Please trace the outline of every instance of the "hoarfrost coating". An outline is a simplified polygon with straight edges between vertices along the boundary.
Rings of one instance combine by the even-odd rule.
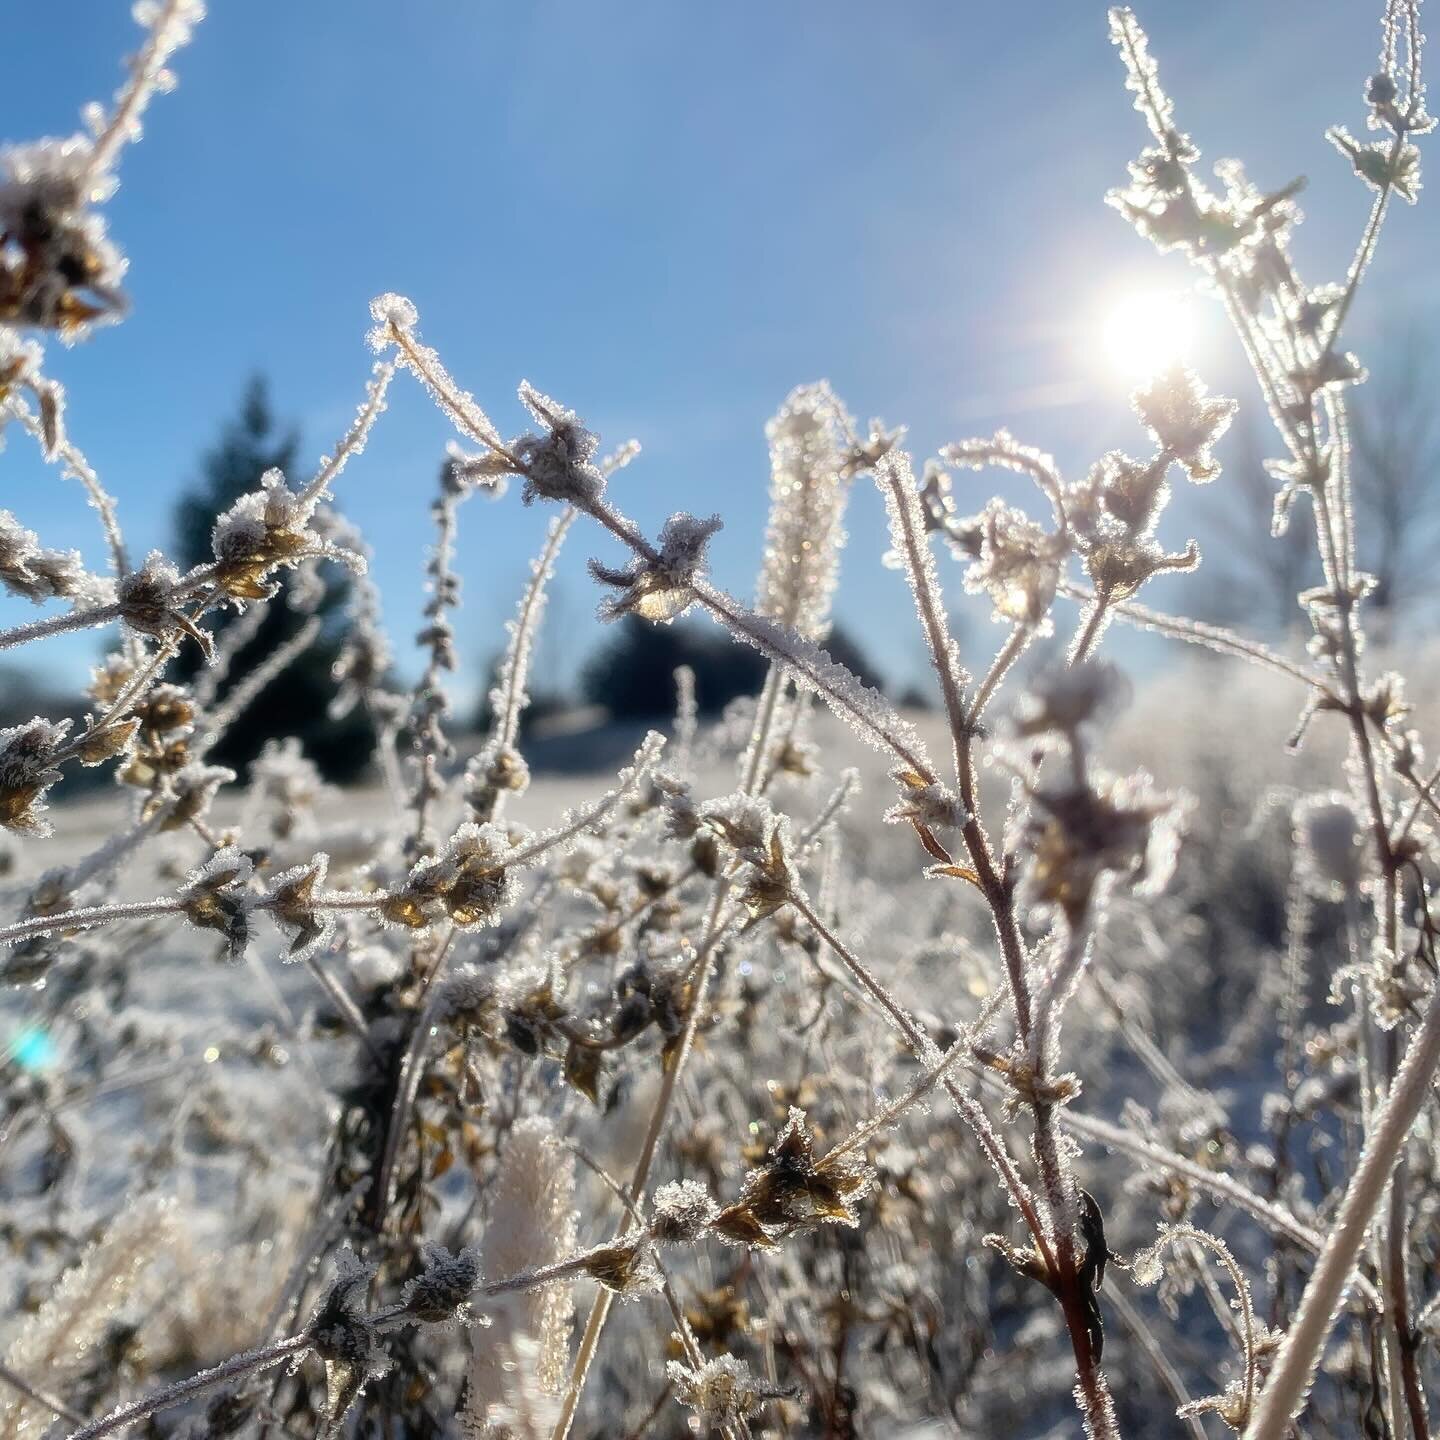
[[[1368,660],[1364,625],[1379,607],[1357,505],[1351,408],[1368,372],[1344,342],[1394,200],[1421,202],[1425,98],[1417,0],[1385,0],[1376,68],[1355,78],[1353,124],[1328,131],[1367,210],[1344,278],[1311,285],[1292,260],[1298,183],[1262,192],[1234,160],[1205,175],[1135,15],[1114,9],[1109,28],[1147,136],[1108,204],[1220,302],[1256,378],[1254,395],[1221,397],[1184,366],[1147,378],[1108,448],[1070,477],[1047,450],[1002,430],[913,457],[901,428],[857,422],[825,381],[794,388],[767,426],[770,506],[753,606],[711,580],[732,534],[718,513],[674,511],[653,536],[625,511],[617,472],[640,457],[526,380],[487,410],[422,337],[419,308],[395,292],[374,299],[353,419],[309,476],[267,467],[205,518],[200,564],[131,551],[99,469],[76,447],[48,348],[125,319],[127,264],[106,212],[148,108],[203,13],[196,0],[147,0],[124,84],[81,134],[0,149],[0,427],[86,491],[103,560],[48,545],[19,493],[0,512],[0,586],[40,612],[0,633],[3,651],[94,629],[108,646],[75,713],[24,717],[0,730],[0,1169],[8,1204],[0,1338],[0,1440],[49,1434],[374,1435],[509,1440],[701,1430],[730,1437],[1043,1433],[1207,1435],[1207,1421],[1259,1440],[1292,1433],[1429,1438],[1439,1310],[1440,1172],[1428,1100],[1440,1065],[1440,929],[1431,916],[1440,807],[1422,736],[1440,707],[1424,636],[1397,629],[1385,662],[1414,661],[1414,683]],[[634,733],[619,773],[556,777],[528,725],[536,647],[562,545],[596,545],[600,617],[646,628],[703,616],[763,660],[760,692],[702,723],[705,676],[677,670],[672,735]],[[1272,420],[1275,534],[1308,520],[1316,578],[1295,596],[1310,633],[1304,654],[1137,599],[1155,577],[1194,571],[1199,544],[1170,536],[1172,480],[1208,484],[1195,503],[1230,506],[1220,442],[1246,408]],[[415,467],[432,523],[418,681],[401,680],[365,538],[344,511],[398,374],[418,381],[446,422]],[[902,707],[837,660],[831,627],[853,487],[873,483],[885,503],[888,559],[909,590],[933,708]],[[468,735],[450,694],[463,659],[461,563],[488,541],[471,499],[547,508],[549,523],[501,641],[483,733]],[[274,736],[245,773],[211,761],[263,693],[330,635],[329,717],[367,720],[372,775],[349,793],[329,785],[297,736]],[[1099,652],[1116,620],[1205,651],[1205,662],[1131,683]],[[1029,501],[970,493],[950,473],[1000,470],[1035,490]],[[115,782],[105,799],[65,802],[57,786],[84,766]],[[279,605],[301,618],[261,659],[241,664]],[[332,608],[323,575],[338,562],[350,580]]]

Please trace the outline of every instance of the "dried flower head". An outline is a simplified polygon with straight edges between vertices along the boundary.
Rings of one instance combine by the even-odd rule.
[[[1164,372],[1132,395],[1132,402],[1143,424],[1150,430],[1158,446],[1183,467],[1191,480],[1202,482],[1212,479],[1220,471],[1211,449],[1228,428],[1238,407],[1234,400],[1209,396],[1203,382],[1188,368],[1180,366]]]
[[[335,1279],[307,1324],[307,1332],[312,1347],[324,1365],[326,1380],[326,1430],[332,1434],[371,1379],[378,1378],[388,1370],[391,1362],[366,1311],[366,1296],[377,1267],[361,1263],[348,1247],[335,1257]]]
[[[744,868],[742,899],[754,920],[764,918],[789,902],[797,884],[790,857],[792,846],[787,818],[776,813],[767,802],[741,791],[706,805],[700,813],[703,824],[719,836]]]
[[[253,872],[253,862],[235,847],[225,847],[216,851],[205,864],[190,873],[180,893],[181,911],[189,922],[197,927],[219,932],[225,940],[227,958],[234,961],[242,957],[251,933],[251,917],[258,900],[248,889]]]
[[[706,575],[706,547],[710,539],[723,526],[718,514],[702,520],[683,512],[671,516],[662,528],[658,555],[655,559],[641,558],[626,568],[610,568],[592,559],[589,569],[600,583],[616,588],[621,593],[603,600],[599,612],[603,620],[615,620],[631,613],[653,622],[668,624],[686,613],[695,602],[694,582]]]
[[[748,1173],[737,1201],[714,1217],[711,1229],[724,1240],[757,1248],[771,1248],[787,1234],[819,1225],[835,1223],[853,1227],[858,1224],[857,1205],[873,1184],[875,1173],[859,1150],[851,1150],[817,1161],[805,1111],[791,1106],[786,1123],[768,1153],[765,1165]]]
[[[442,1245],[427,1243],[423,1249],[424,1270],[407,1284],[401,1298],[405,1315],[426,1324],[469,1323],[474,1319],[470,1304],[472,1295],[480,1279],[479,1251],[467,1247],[454,1256]]]
[[[714,1202],[705,1186],[696,1181],[687,1180],[668,1183],[657,1190],[652,1198],[652,1213],[649,1229],[651,1236],[660,1244],[693,1244],[701,1237],[719,1211],[719,1206]]]
[[[165,640],[180,631],[194,639],[208,658],[212,652],[211,638],[196,627],[193,619],[181,609],[183,592],[179,572],[161,553],[152,552],[141,567],[128,573],[117,582],[116,595],[121,618],[133,632]]]
[[[593,1248],[586,1253],[581,1267],[584,1273],[607,1290],[625,1300],[632,1300],[654,1292],[662,1286],[663,1280],[655,1261],[649,1236],[644,1234]]]
[[[732,1427],[754,1415],[764,1400],[778,1393],[760,1384],[743,1359],[727,1354],[705,1361],[697,1370],[674,1360],[667,1363],[667,1375],[673,1386],[677,1400],[691,1409],[702,1431]]]
[[[248,601],[272,598],[279,588],[273,573],[281,566],[293,566],[303,559],[321,556],[363,568],[362,558],[315,535],[309,528],[315,509],[315,498],[305,499],[290,490],[281,471],[272,469],[262,476],[260,489],[243,496],[216,521],[212,534],[212,547],[216,560],[216,582],[231,600]]]
[[[49,835],[52,826],[40,816],[46,808],[44,793],[63,777],[53,760],[70,730],[70,721],[53,722],[37,717],[23,724],[0,730],[0,828],[36,836]]]
[[[1022,824],[1016,848],[1028,857],[1024,881],[1025,898],[1031,906],[1056,908],[1073,927],[1080,924],[1090,908],[1102,877],[1110,876],[1129,884],[1140,894],[1154,893],[1163,888],[1173,871],[1185,804],[1179,797],[1157,791],[1143,772],[1124,778],[1094,777],[1084,783],[1058,779],[1028,791],[1032,809]]]
[[[1126,702],[1129,686],[1123,675],[1111,662],[1090,659],[1067,667],[1052,667],[1035,677],[1017,705],[1014,720],[1014,734],[1022,738],[1053,734],[1073,737],[1084,727],[1105,718]]]
[[[460,826],[437,856],[419,861],[410,871],[403,885],[382,903],[380,914],[391,924],[421,930],[443,915],[462,930],[479,929],[494,925],[515,897],[515,876],[506,861],[512,847],[505,831],[496,825],[471,823]]]
[[[290,942],[287,959],[299,961],[306,958],[327,943],[334,929],[334,913],[317,905],[317,890],[323,886],[329,860],[327,854],[319,853],[308,862],[282,872],[272,881],[263,903],[274,921]]]
[[[538,498],[589,508],[601,498],[606,479],[594,461],[599,439],[582,425],[576,415],[523,381],[519,397],[536,421],[546,428],[541,432],[523,434],[510,443],[509,450],[520,463],[519,473],[525,478],[521,496],[526,505]]]
[[[79,135],[63,140],[45,139],[0,150],[0,322],[56,330],[65,338],[73,338],[97,321],[118,318],[126,306],[120,287],[126,264],[107,237],[104,222],[89,206],[94,197],[92,142]]]
[[[1056,593],[1065,543],[1061,536],[1053,535],[1019,511],[996,499],[974,520],[978,555],[964,576],[967,591],[987,594],[993,603],[995,620],[1045,631],[1049,624],[1049,612]]]
[[[1421,186],[1420,173],[1420,151],[1414,144],[1386,139],[1368,142],[1356,140],[1345,126],[1335,126],[1326,131],[1326,136],[1335,147],[1351,161],[1355,174],[1376,190],[1392,190],[1409,203],[1416,203]]]

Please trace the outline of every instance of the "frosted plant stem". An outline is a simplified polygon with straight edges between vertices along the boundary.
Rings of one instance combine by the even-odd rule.
[[[220,688],[228,679],[237,656],[258,634],[269,612],[270,601],[261,600],[252,603],[226,626],[216,645],[213,663],[198,674],[191,687],[196,705],[203,711],[208,710],[218,697]]]
[[[154,93],[161,87],[165,63],[177,45],[184,42],[184,36],[176,36],[176,20],[182,8],[182,0],[166,0],[161,13],[149,23],[150,38],[134,62],[131,77],[117,98],[116,107],[94,142],[85,171],[86,182],[94,184],[110,170],[118,153],[138,132],[138,123]]]
[[[1392,188],[1389,177],[1393,175],[1405,138],[1402,133],[1395,136],[1384,172],[1385,179],[1377,190],[1367,222],[1348,271],[1345,289],[1333,310],[1321,356],[1322,361],[1332,353],[1356,296],[1360,283],[1374,253],[1388,209]]]
[[[1388,1282],[1386,1296],[1392,1323],[1388,1332],[1411,1425],[1412,1440],[1430,1440],[1429,1418],[1423,1388],[1420,1382],[1416,1358],[1419,1336],[1411,1320],[1411,1307],[1406,1261],[1406,1238],[1409,1232],[1406,1199],[1408,1161],[1402,1152],[1391,1181],[1385,1243],[1384,1267]],[[1385,1036],[1386,1044],[1393,1043],[1394,1031]]]
[[[825,923],[804,893],[795,891],[790,902],[842,964],[849,974],[884,1012],[906,1040],[910,1049],[923,1064],[933,1065],[934,1046],[912,1018],[894,999],[869,969]],[[948,1096],[971,1126],[1025,1220],[1034,1240],[1048,1264],[1054,1264],[1050,1242],[1030,1191],[1014,1168],[1014,1164],[977,1103],[947,1076],[941,1079]]]
[[[434,1014],[442,989],[437,983],[448,959],[456,928],[451,924],[425,977],[421,1001],[401,1065],[397,1082],[396,1097],[388,1123],[384,1147],[373,1198],[373,1228],[377,1234],[383,1231],[387,1216],[395,1197],[396,1181],[395,1168],[424,1070],[424,1053],[434,1028]]]
[[[329,487],[352,458],[363,451],[371,428],[386,407],[386,395],[395,371],[394,363],[382,361],[375,365],[372,379],[367,388],[367,398],[360,408],[351,427],[337,445],[333,455],[322,461],[320,468],[298,497],[302,506],[314,504],[324,497]]]
[[[772,662],[792,669],[834,709],[872,739],[881,749],[890,751],[926,783],[933,783],[937,776],[923,753],[907,737],[896,735],[883,718],[861,709],[850,694],[810,662],[806,655],[786,652],[777,645],[772,635],[773,624],[754,615],[738,602],[704,582],[696,580],[691,588],[700,604],[727,628],[765,654]]]
[[[1140,628],[1149,629],[1172,638],[1258,664],[1294,679],[1328,696],[1333,694],[1322,676],[1255,641],[1223,627],[1166,614],[1134,601],[1112,602],[1111,611],[1114,616]],[[1060,592],[1078,601],[1091,602],[1096,598],[1092,589],[1063,579],[1058,586]]]
[[[311,616],[289,640],[274,649],[241,678],[206,720],[206,738],[224,733],[264,690],[314,643],[324,629],[320,617]],[[209,749],[208,745],[198,748],[197,757]]]
[[[1015,626],[992,662],[990,667],[970,702],[966,716],[967,729],[974,730],[988,704],[1012,667],[1024,652],[1033,637],[1033,628],[1026,626]]]
[[[1333,479],[1340,515],[1332,510],[1329,484],[1310,487],[1317,545],[1326,579],[1334,597],[1340,643],[1332,667],[1351,728],[1356,784],[1368,809],[1381,881],[1375,902],[1380,941],[1393,954],[1397,935],[1398,886],[1395,853],[1364,712],[1353,595],[1350,586],[1352,537],[1349,524],[1347,428],[1343,401],[1326,389],[1322,403],[1336,460]],[[1263,390],[1277,428],[1295,459],[1311,473],[1325,473],[1319,443],[1321,415],[1313,391],[1308,396],[1307,425],[1297,426],[1281,401],[1274,355],[1268,351],[1223,269],[1212,263],[1204,267],[1215,281]],[[1397,132],[1386,169],[1339,300],[1335,306],[1313,367],[1316,373],[1333,351],[1379,237],[1405,135]],[[1421,1392],[1414,1370],[1413,1338],[1399,1329],[1395,1299],[1396,1266],[1386,1264],[1380,1273],[1397,1345],[1387,1344],[1387,1353],[1398,1362],[1416,1436],[1429,1435],[1422,1398],[1418,1407],[1411,1397]],[[1126,16],[1118,28],[1132,73],[1142,76],[1143,105],[1158,136],[1169,107],[1162,104],[1137,44],[1134,18]],[[1307,1386],[1334,1312],[1334,1299],[1318,1322],[1325,1328],[1306,1359],[1303,1375],[1290,1377],[1297,1404]],[[1399,1283],[1404,1286],[1404,1236],[1383,1241],[1386,1254],[1400,1254]],[[1384,1168],[1386,1176],[1401,1155],[1406,1135],[1399,1133]],[[1356,1246],[1362,1242],[1364,1225],[1380,1200],[1379,1189],[1371,1198]],[[1391,1378],[1391,1431],[1400,1430]],[[1393,1092],[1381,1120],[1395,1115]],[[1361,1175],[1357,1171],[1346,1199],[1357,1193]],[[1404,1217],[1403,1197],[1398,1210],[1392,1206],[1392,1217]],[[1187,168],[1184,179],[1193,199],[1193,184]],[[1363,1154],[1380,1153],[1371,1139]],[[1393,1051],[1385,1079],[1393,1080]],[[1430,1064],[1419,1090],[1428,1089]],[[1318,1268],[1307,1297],[1321,1275]],[[1411,1047],[1412,1056],[1419,1050],[1419,1039]]]
[[[1374,897],[1378,934],[1387,953],[1395,954],[1398,941],[1399,888],[1397,863],[1363,704],[1363,687],[1359,672],[1357,628],[1353,608],[1344,591],[1337,588],[1340,646],[1337,670],[1344,689],[1360,792],[1369,812],[1376,864],[1382,879]],[[1404,1324],[1407,1288],[1404,1262],[1407,1234],[1389,1236],[1389,1225],[1406,1220],[1403,1193],[1380,1220],[1380,1275],[1387,1321],[1385,1344],[1388,1365],[1392,1431],[1398,1435],[1403,1429],[1398,1401],[1405,1399],[1415,1440],[1428,1440],[1428,1420],[1416,1367],[1414,1338]],[[1332,573],[1345,557],[1336,555],[1328,505],[1322,490],[1313,493],[1317,541],[1328,573]],[[1385,1081],[1388,1089],[1397,1084],[1398,1047],[1392,1038],[1385,1051]],[[1404,1180],[1403,1148],[1408,1135],[1399,1134],[1389,1168],[1394,1168],[1396,1185]],[[1420,1089],[1428,1090],[1431,1076],[1427,1074]],[[1358,1170],[1351,1188],[1360,1180]]]
[[[1406,839],[1413,827],[1422,809],[1427,806],[1440,818],[1440,806],[1434,794],[1435,785],[1440,781],[1440,767],[1430,774],[1429,780],[1416,782],[1417,794],[1404,816],[1394,842],[1398,845]]]
[[[86,1421],[83,1415],[67,1406],[63,1402],[32,1384],[0,1360],[0,1381],[11,1386],[36,1404],[67,1420],[76,1425],[84,1425]]]
[[[1383,1328],[1387,1417],[1392,1436],[1403,1436],[1401,1360],[1393,1314],[1394,1305],[1391,1280],[1385,1261],[1385,1254],[1390,1248],[1387,1239],[1388,1222],[1371,1228],[1369,1247],[1375,1272],[1380,1277],[1387,1315],[1392,1316],[1392,1323]],[[1374,1128],[1374,1111],[1377,1098],[1375,1029],[1370,1008],[1370,988],[1360,971],[1352,988],[1357,1018],[1357,1077],[1360,1087],[1363,1136],[1368,1139]],[[1361,927],[1354,893],[1345,897],[1345,931],[1350,963],[1358,967],[1361,963]]]
[[[162,897],[150,901],[88,907],[55,914],[31,917],[0,929],[0,945],[10,945],[33,936],[90,929],[113,922],[179,913],[183,902],[172,897]]]
[[[661,1281],[661,1291],[671,1315],[675,1333],[686,1353],[687,1361],[696,1372],[704,1365],[704,1357],[692,1328],[680,1303],[670,1275],[658,1255],[651,1254]],[[632,1228],[644,1228],[646,1223],[643,1215],[624,1187],[607,1172],[578,1144],[570,1142],[567,1147],[605,1186],[621,1203],[632,1222]],[[736,1427],[726,1423],[720,1427],[725,1440],[747,1440],[751,1433],[746,1419],[741,1416]]]
[[[824,1161],[828,1162],[865,1145],[878,1133],[896,1124],[906,1112],[947,1079],[953,1069],[971,1058],[971,1047],[989,1025],[1003,998],[1003,991],[996,990],[973,1022],[960,1035],[944,1053],[938,1062],[922,1073],[906,1092],[859,1125],[824,1156]]]
[[[56,635],[89,629],[108,624],[118,619],[121,613],[119,604],[109,604],[50,617],[0,631],[0,651],[18,647]]]
[[[1155,1337],[1153,1329],[1137,1311],[1129,1298],[1118,1288],[1110,1293],[1109,1304],[1119,1316],[1139,1349],[1146,1355],[1168,1391],[1178,1411],[1190,1404],[1192,1399],[1183,1381]],[[1185,1418],[1185,1426],[1193,1440],[1208,1440],[1205,1429],[1198,1416],[1190,1415]]]
[[[926,546],[923,518],[913,483],[906,484],[908,471],[892,460],[880,469],[876,478],[886,496],[893,542],[904,563],[932,661],[940,681],[951,734],[955,771],[965,818],[961,833],[977,882],[989,906],[1004,959],[1017,1030],[1022,1043],[1028,1041],[1031,1021],[1026,956],[1014,910],[1012,893],[997,871],[990,842],[978,816],[978,789],[973,749],[975,734],[971,714],[967,714],[959,669],[931,554]],[[991,673],[1003,672],[999,660]]]
[[[731,883],[722,876],[715,881],[702,930],[695,992],[686,1015],[678,1046],[670,1064],[666,1067],[627,1192],[631,1211],[627,1216],[627,1228],[635,1222],[634,1212],[649,1183],[649,1175],[683,1074],[693,1048],[693,1042],[715,969],[715,951],[727,929],[724,910]],[[610,1291],[602,1289],[592,1303],[551,1440],[567,1440],[614,1299]],[[779,665],[772,664],[767,675],[764,698],[757,710],[744,763],[743,787],[750,794],[760,793],[764,754],[771,740],[784,680]]]
[[[1249,1216],[1269,1232],[1286,1240],[1317,1257],[1324,1252],[1326,1236],[1306,1225],[1279,1204],[1259,1196],[1223,1171],[1211,1170],[1134,1132],[1067,1107],[1060,1117],[1061,1128],[1181,1177]],[[1358,1274],[1352,1280],[1366,1304],[1378,1314],[1383,1309],[1380,1295],[1370,1282]]]
[[[987,899],[1005,960],[1020,1044],[1030,1046],[1033,1019],[1025,952],[1014,907],[1013,892],[996,870],[990,843],[979,821],[973,744],[975,739],[961,692],[961,674],[947,624],[917,496],[906,467],[892,456],[881,465],[876,476],[887,499],[892,540],[903,560],[932,659],[940,679],[952,735],[956,774],[965,815],[962,834],[978,886]],[[1073,1223],[1074,1185],[1054,1134],[1053,1106],[1036,1104],[1034,1150],[1052,1220],[1053,1257],[1038,1219],[1032,1228],[1066,1322],[1076,1362],[1078,1400],[1092,1440],[1119,1435],[1106,1380],[1095,1359],[1084,1304],[1079,1289]],[[868,989],[875,983],[862,966],[856,977]],[[882,988],[876,998],[896,1017]],[[952,1099],[959,1090],[948,1084]],[[823,939],[829,933],[817,926]]]
[[[1087,1326],[1076,1285],[1076,1261],[1073,1232],[1065,1217],[1072,1205],[1063,1199],[1069,1188],[1048,1114],[1042,1116],[1037,1106],[1035,1148],[1054,1222],[1054,1236],[1048,1235],[1030,1194],[979,1107],[948,1078],[944,1081],[947,1093],[973,1129],[1022,1214],[1055,1285],[1069,1331],[1076,1360],[1079,1400],[1094,1440],[1119,1435],[1112,1402],[1103,1374],[1095,1363]],[[934,1046],[868,969],[825,924],[803,893],[792,892],[791,903],[901,1031],[922,1063],[928,1063]]]
[[[1111,601],[1109,592],[1101,590],[1094,593],[1088,605],[1084,624],[1073,641],[1068,653],[1067,664],[1073,667],[1087,659],[1104,630],[1110,613]]]
[[[309,1334],[302,1333],[267,1347],[242,1354],[185,1380],[118,1408],[106,1416],[72,1433],[66,1440],[98,1440],[140,1420],[144,1420],[161,1410],[172,1407],[216,1386],[248,1375],[262,1372],[305,1352],[311,1344]]]
[[[79,480],[86,490],[92,507],[98,515],[110,553],[112,568],[117,576],[128,574],[129,564],[114,498],[105,490],[93,468],[82,453],[62,434],[52,458],[59,460],[68,474]],[[3,405],[44,448],[44,428],[39,419],[21,397],[12,391],[4,396]]]
[[[1301,1410],[1348,1284],[1407,1137],[1427,1097],[1440,1060],[1440,990],[1433,991],[1422,1025],[1411,1043],[1339,1207],[1328,1242],[1310,1278],[1246,1434],[1246,1440],[1280,1440],[1287,1432],[1291,1418]]]
[[[488,742],[498,753],[501,747],[515,747],[518,741],[522,714],[529,698],[526,690],[538,627],[546,602],[546,593],[559,551],[578,513],[574,506],[567,506],[551,523],[542,551],[532,567],[532,574],[522,599],[501,673],[500,688],[502,699],[496,711]],[[489,818],[497,823],[502,817],[511,791],[499,788],[492,793]]]
[[[322,965],[314,954],[306,956],[304,963],[323,990],[330,996],[342,1018],[369,1053],[378,1066],[384,1066],[384,1057],[370,1036],[368,1027],[356,1001],[341,981]]]
[[[649,1175],[681,1077],[689,1057],[714,970],[712,947],[705,957],[675,1056],[665,1071],[627,1193],[631,1206],[637,1206],[648,1185]],[[614,1299],[611,1291],[601,1288],[592,1305],[561,1404],[561,1412],[552,1433],[552,1440],[567,1440]],[[724,891],[717,886],[706,927],[717,927]],[[630,1232],[635,1223],[632,1212],[627,1214],[622,1236]]]

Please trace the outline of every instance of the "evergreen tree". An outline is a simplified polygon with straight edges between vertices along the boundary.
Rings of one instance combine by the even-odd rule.
[[[244,771],[268,740],[295,734],[325,777],[342,782],[356,777],[366,767],[373,749],[373,728],[358,709],[337,722],[326,711],[335,691],[330,671],[337,654],[345,578],[337,566],[324,566],[325,593],[316,612],[326,625],[319,638],[259,695],[211,753],[216,762]],[[298,434],[277,424],[263,379],[256,377],[248,385],[237,417],[226,426],[218,443],[203,456],[198,480],[176,505],[176,558],[187,567],[213,560],[211,533],[215,519],[243,495],[258,489],[264,472],[278,467],[291,478],[299,447]],[[221,699],[266,656],[293,637],[306,620],[286,603],[290,577],[281,575],[281,591],[269,601],[255,637],[238,652],[220,692]],[[203,663],[191,647],[185,648],[178,663],[182,674],[193,676]],[[238,616],[226,609],[213,617],[217,638]]]

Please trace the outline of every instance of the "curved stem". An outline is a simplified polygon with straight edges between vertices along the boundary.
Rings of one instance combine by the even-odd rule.
[[[1026,626],[1015,626],[993,660],[989,669],[974,694],[965,717],[967,728],[974,730],[991,699],[1009,671],[1028,646],[1033,636],[1033,628]]]
[[[1280,1440],[1303,1405],[1346,1287],[1363,1248],[1368,1228],[1378,1210],[1406,1138],[1427,1097],[1440,1059],[1440,990],[1433,991],[1422,1027],[1413,1039],[1336,1214],[1329,1240],[1307,1285],[1298,1310],[1261,1395],[1245,1440]]]
[[[933,1043],[850,948],[825,924],[804,892],[795,891],[790,902],[838,959],[847,971],[891,1020],[915,1055],[925,1064],[934,1051]],[[1020,1211],[1047,1266],[1053,1269],[1055,1256],[1032,1195],[1015,1168],[1014,1163],[977,1103],[946,1075],[941,1079],[947,1094],[970,1125]]]
[[[99,1440],[129,1425],[182,1402],[217,1385],[269,1369],[307,1350],[311,1342],[308,1334],[302,1333],[267,1347],[242,1354],[185,1380],[118,1408],[106,1416],[72,1433],[66,1440]]]

